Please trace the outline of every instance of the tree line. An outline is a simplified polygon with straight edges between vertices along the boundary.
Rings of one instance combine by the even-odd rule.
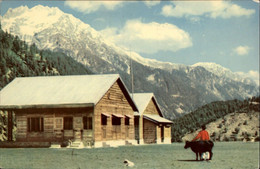
[[[0,29],[0,89],[6,85],[16,77],[46,76],[59,75],[72,75],[91,74],[91,71],[87,67],[61,52],[55,52],[48,50],[39,50],[35,44],[29,45],[24,41],[20,40],[18,36],[14,36]]]
[[[222,101],[218,101],[207,104],[190,113],[183,116],[174,120],[173,122],[172,131],[172,142],[181,142],[184,135],[188,133],[191,133],[201,128],[202,125],[210,123],[217,120],[217,119],[221,118],[230,113],[235,113],[233,112],[240,113],[248,112],[252,111],[259,112],[259,104],[255,104],[252,102],[260,102],[260,97],[258,96],[259,97],[254,97],[247,99],[243,101],[235,99],[236,100]]]

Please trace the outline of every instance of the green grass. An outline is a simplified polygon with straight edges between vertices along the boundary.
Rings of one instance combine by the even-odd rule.
[[[128,146],[116,148],[77,149],[67,149],[63,148],[59,149],[51,149],[41,148],[43,149],[34,148],[0,149],[0,168],[21,169],[79,169],[88,169],[109,168],[114,169],[127,168],[123,162],[125,158],[135,163],[133,168],[148,169],[166,169],[170,168],[179,169],[258,169],[259,145],[259,143],[226,142],[225,142],[216,142],[213,151],[214,155],[212,161],[208,162],[204,161],[200,162],[195,161],[195,154],[189,149],[183,149],[184,143],[175,143],[171,145],[154,145],[132,146]]]

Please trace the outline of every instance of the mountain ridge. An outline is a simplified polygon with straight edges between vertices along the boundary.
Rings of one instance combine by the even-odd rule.
[[[95,73],[119,73],[129,89],[131,88],[131,84],[130,67],[132,58],[132,71],[133,69],[135,87],[134,92],[154,92],[161,107],[165,115],[171,119],[181,114],[189,112],[200,106],[213,101],[220,100],[224,100],[236,98],[241,99],[257,95],[258,91],[256,85],[252,83],[244,83],[242,79],[237,80],[233,78],[220,76],[213,71],[206,67],[201,65],[193,66],[158,61],[141,57],[138,53],[132,52],[128,50],[120,48],[102,38],[100,33],[70,14],[66,14],[56,7],[35,6],[31,9],[24,7],[16,11],[16,9],[8,10],[6,18],[5,14],[2,19],[2,27],[11,33],[17,35],[22,39],[32,44],[34,43],[41,49],[50,49],[54,51],[62,52],[73,58],[77,61],[86,65]],[[52,24],[49,22],[44,27],[46,20],[45,16],[53,17]],[[34,21],[35,17],[42,17],[45,19]],[[30,29],[30,34],[25,33]],[[37,8],[37,13],[33,12]],[[19,23],[14,21],[19,19]]]

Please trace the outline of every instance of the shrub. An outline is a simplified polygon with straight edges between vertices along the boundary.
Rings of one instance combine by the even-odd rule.
[[[223,128],[221,127],[223,126],[221,122],[217,127],[218,128]]]
[[[246,119],[243,124],[243,125],[247,125],[248,124]]]

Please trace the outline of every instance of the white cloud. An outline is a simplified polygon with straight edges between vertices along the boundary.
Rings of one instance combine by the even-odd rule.
[[[98,10],[102,7],[104,7],[108,10],[113,10],[117,7],[121,6],[123,2],[124,1],[65,1],[65,5],[70,7],[71,8],[79,11],[85,13],[90,13],[94,12]]]
[[[137,19],[135,20],[131,20],[127,21],[125,25],[122,29],[112,28],[108,28],[100,32],[105,36],[106,40],[107,39],[119,46],[130,49],[136,52],[150,53],[155,53],[159,51],[175,51],[192,46],[192,41],[190,36],[188,33],[174,25],[166,23],[162,24],[155,22],[147,23],[143,23]]]
[[[150,0],[146,1],[142,1],[146,4],[146,6],[150,7],[155,6],[161,3],[159,2],[161,1],[155,0]]]
[[[250,48],[247,46],[239,46],[234,49],[233,50],[236,54],[241,55],[247,55],[249,52]]]
[[[175,1],[174,0],[173,5],[165,5],[162,9],[161,14],[168,17],[180,17],[201,16],[206,16],[212,18],[227,18],[243,16],[249,16],[256,12],[252,9],[246,9],[227,1],[205,1],[197,2],[199,1],[194,2],[188,1]]]
[[[249,78],[253,80],[254,80],[254,81],[258,86],[259,84],[259,75],[260,77],[259,71],[250,70],[250,71],[246,73],[244,72],[237,72],[239,75],[245,78]]]

